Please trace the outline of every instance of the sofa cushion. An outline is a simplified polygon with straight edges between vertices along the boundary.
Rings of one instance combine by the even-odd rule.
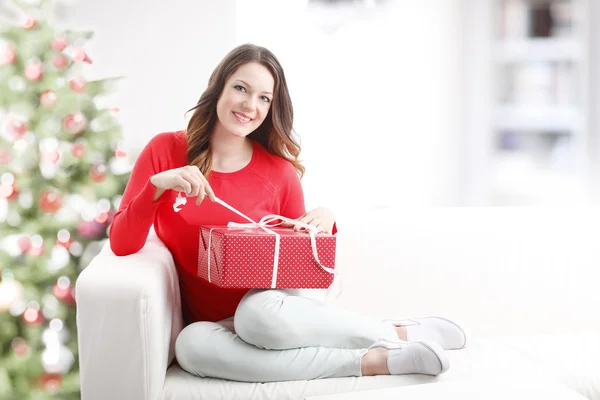
[[[600,358],[600,335],[588,334],[546,334],[548,335],[524,336],[507,336],[498,339],[500,343],[517,352],[522,356],[540,365],[543,373],[562,382],[569,387],[591,400],[600,400],[600,375],[598,365]]]
[[[437,399],[484,400],[529,400],[533,399],[556,400],[588,400],[577,392],[570,389],[560,382],[543,382],[513,379],[509,381],[490,378],[492,379],[464,380],[450,380],[428,384],[378,389],[321,396],[308,397],[304,400],[432,400]]]
[[[196,377],[182,370],[177,365],[171,366],[167,372],[166,380],[160,398],[164,400],[184,399],[189,400],[265,400],[269,399],[286,400],[304,400],[305,397],[364,390],[463,379],[486,379],[490,377],[501,377],[501,379],[521,379],[526,375],[529,379],[543,381],[549,378],[542,373],[540,367],[510,344],[494,338],[471,339],[466,349],[448,352],[451,364],[450,370],[438,377],[418,375],[334,378],[308,381],[295,381],[271,383],[246,383]]]

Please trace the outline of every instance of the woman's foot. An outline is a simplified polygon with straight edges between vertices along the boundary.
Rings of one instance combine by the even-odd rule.
[[[362,359],[361,370],[363,376],[386,375],[422,374],[431,375],[438,375],[449,369],[449,361],[442,348],[435,343],[427,342],[416,342],[406,343],[381,340],[372,345]]]
[[[457,324],[447,319],[439,317],[427,317],[402,320],[386,320],[385,322],[393,323],[400,339],[410,342],[421,341],[431,341],[436,343],[446,350],[455,350],[464,348],[466,345],[466,335],[463,329]]]

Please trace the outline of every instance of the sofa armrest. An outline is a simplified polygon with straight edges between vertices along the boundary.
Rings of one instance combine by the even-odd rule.
[[[174,346],[176,338],[183,326],[178,276],[172,256],[166,247],[152,230],[145,245],[137,254],[121,257],[115,256],[107,242],[103,249],[81,273],[76,284],[77,315],[81,392],[84,400],[113,398],[135,400],[157,399],[163,386],[167,368],[174,357]]]

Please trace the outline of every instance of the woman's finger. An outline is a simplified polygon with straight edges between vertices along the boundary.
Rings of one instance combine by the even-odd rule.
[[[176,185],[180,186],[183,190],[182,191],[187,195],[191,192],[192,188],[192,186],[190,182],[189,182],[180,175],[176,177],[174,181],[175,181]]]
[[[200,169],[196,166],[191,166],[195,174],[203,185],[204,189],[205,195],[207,195],[211,201],[215,201],[215,195],[208,181],[205,176],[201,173]]]
[[[280,226],[284,228],[291,228],[296,226],[295,223],[292,222],[282,221]]]
[[[192,173],[186,172],[181,172],[180,175],[185,181],[189,182],[191,189],[189,192],[185,192],[187,196],[192,197],[196,196],[198,192],[198,180]]]
[[[199,205],[206,195],[214,202],[214,193],[207,180],[201,172],[197,166],[189,166],[185,170],[189,173],[194,177],[199,187],[199,191],[192,196],[199,196],[200,198],[195,202]],[[200,196],[200,192],[203,194]]]
[[[208,182],[208,180],[202,175],[201,174],[201,178],[203,182],[204,187],[204,191],[211,201],[215,201],[215,195],[213,190]]]
[[[319,217],[314,217],[308,224],[316,227],[321,224],[321,221]]]
[[[200,205],[204,199],[205,197],[205,188],[203,183],[202,182],[199,186],[199,190],[196,201],[196,205]]]
[[[320,223],[320,219],[317,217],[309,215],[306,216],[306,217],[300,220],[300,222],[304,222],[305,224],[310,225],[316,226]],[[307,229],[299,225],[297,225],[296,228],[298,230],[303,229]]]
[[[333,233],[322,224],[321,223],[318,227],[320,232],[323,232],[329,234]]]
[[[308,220],[312,219],[312,217],[310,215],[306,214],[305,215],[297,219],[298,222],[307,223]],[[298,231],[299,230],[304,228],[298,224],[293,224],[294,230]]]
[[[297,218],[292,222],[285,222],[284,221],[283,226],[286,227],[294,228],[294,230],[299,230],[300,226],[296,223],[299,222],[304,222],[304,221],[308,216],[308,214],[304,214],[303,216]]]
[[[204,199],[205,194],[204,183],[205,180],[202,174],[197,166],[189,166],[189,170],[190,172],[194,177],[198,185],[198,191],[193,194],[195,195],[192,195],[197,197],[196,201],[196,205],[200,205],[200,204]]]
[[[313,225],[317,228],[318,232],[325,232],[325,229],[323,225],[321,224],[317,224],[319,225]]]

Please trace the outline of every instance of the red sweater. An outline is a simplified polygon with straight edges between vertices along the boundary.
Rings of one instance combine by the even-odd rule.
[[[248,289],[223,289],[197,276],[197,267],[199,227],[203,225],[226,225],[229,221],[248,222],[224,207],[206,198],[199,207],[195,205],[195,198],[190,198],[180,212],[174,212],[173,206],[177,193],[171,190],[166,191],[157,201],[153,202],[156,189],[150,182],[150,178],[159,172],[187,165],[186,154],[187,144],[184,132],[170,132],[156,135],[143,150],[136,162],[119,208],[110,227],[110,242],[112,251],[119,256],[129,255],[137,252],[144,246],[150,227],[154,224],[155,231],[173,255],[179,275],[183,313],[188,322],[203,321],[216,321],[233,316],[237,305]],[[250,163],[240,170],[230,173],[211,172],[208,180],[216,196],[256,221],[268,214],[277,214],[296,219],[305,213],[304,198],[300,180],[293,165],[288,161],[269,153],[257,142],[253,142],[253,153]]]

